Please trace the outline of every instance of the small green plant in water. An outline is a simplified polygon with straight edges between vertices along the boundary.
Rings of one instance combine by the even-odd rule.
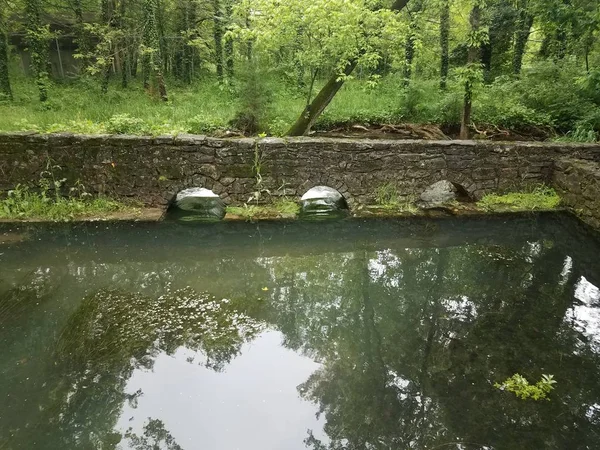
[[[501,195],[495,194],[489,194],[484,196],[476,205],[485,210],[491,211],[502,210],[544,210],[557,208],[560,204],[561,199],[554,189],[543,185],[533,187],[530,191],[522,192],[512,192]]]
[[[385,183],[377,188],[376,195],[376,200],[378,205],[387,208],[394,208],[398,206],[400,202],[399,199],[399,194],[397,188],[391,183]]]
[[[507,379],[502,383],[495,383],[494,386],[499,389],[514,393],[519,398],[524,400],[529,399],[538,400],[545,399],[549,400],[548,395],[554,388],[553,385],[557,382],[553,379],[553,375],[542,375],[542,379],[535,384],[530,384],[526,378],[517,373]]]
[[[396,186],[391,183],[385,183],[378,188],[375,195],[378,208],[379,207],[388,210],[392,210],[398,212],[415,213],[419,210],[414,204],[413,199],[402,199]]]

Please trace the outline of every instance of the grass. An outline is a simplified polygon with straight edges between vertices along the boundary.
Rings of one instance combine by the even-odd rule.
[[[490,211],[517,210],[544,210],[555,209],[560,205],[561,199],[553,188],[543,186],[536,186],[524,192],[512,192],[501,195],[497,194],[489,194],[484,196],[476,205],[483,210]]]
[[[375,197],[376,199],[377,207],[384,210],[392,212],[398,212],[414,214],[419,211],[412,198],[404,199],[400,197],[397,187],[390,183],[386,183],[378,187]]]
[[[239,207],[227,207],[227,213],[236,216],[249,220],[269,218],[293,218],[300,212],[300,206],[295,201],[288,199],[277,199],[273,203],[262,205],[246,205]]]
[[[50,100],[44,105],[40,104],[36,87],[32,80],[21,76],[13,79],[13,89],[15,97],[14,102],[0,102],[0,131],[72,132],[90,134],[128,134],[151,135],[187,133],[200,134],[215,134],[230,127],[230,123],[242,107],[241,85],[221,85],[212,76],[189,85],[169,83],[169,101],[165,102],[149,97],[140,84],[134,80],[128,88],[124,89],[117,83],[111,84],[107,94],[101,94],[99,83],[92,79],[83,79],[71,82],[55,83],[50,90]],[[399,110],[404,94],[392,78],[371,89],[361,80],[349,80],[318,122],[317,128],[325,129],[343,123],[354,122],[367,123],[400,121],[403,117]],[[295,121],[305,105],[305,92],[272,75],[264,80],[270,99],[265,127],[271,135],[283,135]]]
[[[139,79],[131,80],[129,88],[123,89],[116,80],[109,86],[108,94],[102,94],[98,81],[90,78],[54,83],[49,91],[50,99],[45,105],[39,102],[37,89],[32,79],[19,75],[15,67],[12,81],[15,101],[0,101],[0,131],[70,132],[96,134],[105,133],[151,135],[188,133],[217,135],[230,128],[232,120],[245,108],[244,103],[249,93],[259,95],[256,90],[252,91],[241,81],[225,84],[219,83],[213,75],[207,74],[188,86],[168,79],[168,103],[151,97],[144,91]],[[343,125],[358,123],[363,125],[411,123],[434,124],[451,128],[459,125],[463,98],[463,85],[451,78],[446,92],[440,92],[437,79],[416,79],[406,88],[400,75],[390,73],[373,85],[358,76],[347,81],[315,125],[315,130],[327,130]],[[600,118],[589,100],[583,97],[576,82],[567,80],[561,91],[568,91],[568,111],[556,111],[556,87],[551,84],[544,84],[544,90],[535,96],[523,95],[541,83],[534,73],[518,80],[501,79],[490,85],[476,87],[472,121],[484,127],[499,127],[514,130],[537,128],[551,137],[553,128],[565,132],[563,139],[580,142],[598,140],[597,122]],[[260,73],[260,90],[265,111],[258,111],[262,121],[261,130],[271,135],[284,135],[306,105],[306,92],[287,76],[276,72]],[[317,89],[326,82],[317,79]]]
[[[139,210],[133,206],[124,204],[120,202],[103,197],[93,198],[65,198],[57,196],[49,196],[47,192],[38,193],[30,191],[27,187],[18,186],[13,190],[8,192],[6,198],[0,201],[0,219],[19,220],[69,221],[79,219],[102,217],[113,213],[124,212],[134,213]]]

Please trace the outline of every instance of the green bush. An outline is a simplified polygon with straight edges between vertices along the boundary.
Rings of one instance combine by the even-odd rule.
[[[126,113],[124,114],[117,114],[108,119],[105,125],[106,131],[111,134],[144,134],[149,133],[149,128],[143,119],[133,117]]]

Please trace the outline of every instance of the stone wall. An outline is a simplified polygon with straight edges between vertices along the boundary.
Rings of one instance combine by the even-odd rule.
[[[166,206],[179,190],[193,186],[206,187],[218,194],[228,203],[238,204],[246,201],[258,191],[263,199],[271,195],[300,196],[314,185],[327,185],[339,190],[352,206],[357,203],[373,203],[378,187],[388,183],[394,185],[403,196],[416,196],[429,184],[444,179],[460,184],[475,198],[499,189],[516,189],[525,183],[550,182],[556,159],[568,157],[600,162],[600,146],[585,144],[575,145],[544,143],[507,143],[464,141],[441,141],[363,140],[312,138],[274,139],[219,139],[188,135],[173,137],[91,136],[63,134],[46,135],[13,133],[0,135],[0,191],[6,191],[19,183],[34,186],[38,185],[41,172],[51,172],[55,179],[66,179],[65,187],[73,186],[78,179],[88,192],[137,199],[149,206]]]
[[[600,163],[565,158],[557,161],[555,165],[555,169],[553,173],[553,184],[561,196],[565,205],[573,209],[576,214],[585,222],[594,227],[600,230]]]

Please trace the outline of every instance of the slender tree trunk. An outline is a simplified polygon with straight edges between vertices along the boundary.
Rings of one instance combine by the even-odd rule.
[[[440,19],[440,46],[441,50],[440,73],[440,89],[445,90],[447,86],[447,80],[449,68],[449,42],[450,20],[450,5],[449,0],[444,0],[441,6]]]
[[[469,129],[472,106],[472,91],[473,87],[471,81],[465,81],[464,102],[460,133],[460,139],[469,139]],[[476,36],[480,28],[481,18],[481,9],[477,0],[475,0],[475,4],[471,10],[470,19],[471,34]],[[468,51],[468,65],[473,65],[478,61],[479,51],[479,45],[475,42],[471,42]]]
[[[104,55],[105,61],[103,69],[103,77],[101,83],[101,91],[104,95],[107,93],[111,75],[113,70],[114,57],[113,54],[115,50],[113,44],[109,43],[108,52]],[[114,0],[101,0],[101,8],[102,22],[108,28],[114,28],[115,24],[115,9]]]
[[[27,27],[26,32],[26,39],[31,58],[31,63],[39,93],[39,98],[42,103],[48,101],[48,91],[49,77],[47,69],[48,60],[48,43],[47,39],[48,33],[48,29],[41,24],[41,13],[42,11],[41,0],[25,0],[25,7]]]
[[[11,86],[9,72],[8,41],[7,33],[4,28],[4,22],[2,17],[0,17],[0,93],[5,98],[13,101],[13,96]]]
[[[222,20],[221,7],[220,0],[213,0],[214,16],[213,34],[214,38],[216,71],[218,79],[221,80],[223,79],[224,70],[223,57],[223,27]]]
[[[409,35],[406,42],[405,47],[405,56],[404,79],[404,86],[407,87],[410,83],[412,72],[412,66],[414,57],[416,36],[415,31],[413,28],[413,23],[411,19],[411,23],[409,27]]]
[[[522,10],[517,26],[514,38],[514,49],[512,65],[514,74],[519,75],[521,71],[523,59],[525,53],[527,42],[529,38],[534,19],[532,15]]]
[[[225,43],[224,51],[227,77],[232,80],[234,76],[234,43],[232,37],[227,37]],[[226,6],[226,18],[228,26],[230,24],[233,12],[232,4],[228,3]]]
[[[82,55],[79,70],[83,71],[89,66],[89,61],[90,45],[88,35],[85,29],[85,25],[83,15],[83,11],[82,0],[73,0],[73,7],[76,21],[74,29],[75,33],[75,41],[79,54]]]
[[[491,69],[492,71],[492,59],[494,46],[494,42],[491,37],[490,40],[482,44],[480,48],[481,56],[481,62],[483,69],[483,75],[484,83],[489,84],[492,80]],[[490,31],[490,37],[492,34]]]
[[[344,78],[340,79],[340,73],[334,73],[325,85],[310,104],[306,107],[287,133],[288,136],[300,136],[308,134],[317,120],[344,84]],[[347,63],[342,72],[342,76],[349,76],[354,70],[358,64],[358,60],[352,60]],[[405,7],[409,0],[395,0],[391,10],[399,11]]]
[[[127,34],[125,17],[126,15],[127,8],[126,0],[120,0],[119,11],[119,27],[122,33],[121,44],[121,58],[122,62],[121,67],[121,84],[123,88],[128,88],[129,66],[129,53],[130,43]]]
[[[148,90],[150,87],[150,77],[155,85],[161,100],[168,101],[167,90],[163,70],[163,64],[161,51],[159,34],[156,19],[158,4],[157,0],[145,0],[144,5],[144,30],[143,43],[146,50],[144,57],[144,85]]]
[[[158,46],[160,55],[161,71],[164,73],[168,72],[168,55],[166,42],[165,35],[165,29],[164,8],[162,0],[155,0],[155,18],[156,28],[158,36]]]
[[[247,61],[251,61],[252,59],[253,47],[253,43],[251,39],[248,39],[247,43],[246,44],[246,55]],[[250,18],[246,16],[246,27],[250,29]]]
[[[405,87],[409,85],[412,73],[413,63],[415,52],[415,44],[417,40],[418,30],[417,16],[422,8],[422,4],[421,0],[416,0],[413,5],[412,11],[409,12],[410,18],[408,35],[405,46],[405,57],[404,80]]]

